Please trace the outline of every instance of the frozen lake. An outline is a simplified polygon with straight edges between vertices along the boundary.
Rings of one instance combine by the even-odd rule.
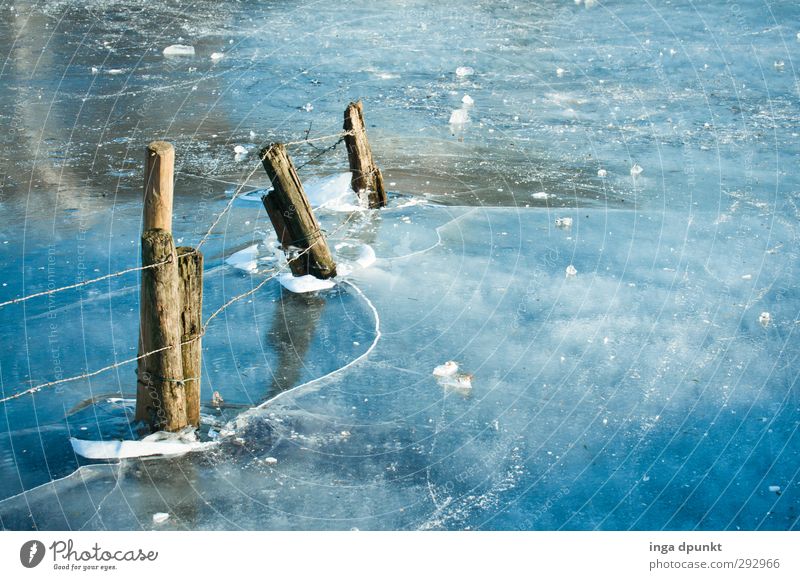
[[[338,260],[353,269],[329,291],[293,295],[274,280],[212,321],[204,340],[202,440],[217,443],[183,457],[92,461],[75,455],[69,439],[135,439],[131,420],[135,364],[0,403],[0,527],[7,529],[743,529],[797,530],[800,505],[799,287],[800,162],[800,6],[788,0],[639,3],[599,1],[351,3],[345,12],[324,2],[153,3],[100,1],[0,4],[1,207],[6,223],[0,234],[1,302],[138,265],[143,149],[153,139],[169,140],[176,148],[175,238],[182,245],[196,244],[238,188],[244,192],[205,243],[204,315],[275,273],[275,235],[257,195],[270,184],[255,154],[260,144],[337,134],[346,103],[361,97],[374,153],[391,194],[385,210],[348,211],[346,151],[295,146],[291,153],[315,201],[338,197],[316,211]],[[136,356],[139,276],[135,273],[0,309],[0,398]],[[432,375],[433,369],[453,359],[465,375],[460,386]],[[193,46],[191,56],[164,56],[171,45]],[[215,390],[225,399],[222,409],[210,405]]]

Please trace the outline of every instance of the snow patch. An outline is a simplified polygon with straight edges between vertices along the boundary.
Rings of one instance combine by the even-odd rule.
[[[157,432],[139,440],[93,441],[70,438],[70,442],[75,453],[87,459],[120,459],[153,456],[178,456],[189,452],[203,450],[212,446],[215,442],[199,442],[193,427],[188,427],[177,433]]]
[[[305,293],[329,289],[335,287],[335,282],[331,280],[321,280],[311,275],[307,275],[296,277],[289,273],[285,273],[278,277],[278,280],[283,287],[289,291],[295,293]]]

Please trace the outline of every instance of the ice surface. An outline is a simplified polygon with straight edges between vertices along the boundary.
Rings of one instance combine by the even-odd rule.
[[[132,365],[8,402],[0,414],[0,526],[10,529],[675,529],[796,529],[800,451],[797,428],[798,231],[800,200],[797,88],[792,68],[800,43],[785,43],[800,19],[798,3],[742,4],[734,19],[725,1],[669,3],[669,27],[654,3],[605,2],[590,12],[569,2],[416,4],[406,12],[358,0],[351,8],[366,18],[348,18],[331,2],[290,11],[273,3],[155,3],[144,11],[132,0],[97,3],[89,14],[74,2],[56,0],[11,23],[13,34],[0,35],[7,62],[0,87],[3,133],[2,300],[138,265],[141,220],[142,144],[159,137],[176,144],[175,237],[196,245],[239,187],[254,199],[234,204],[205,242],[204,316],[265,280],[265,285],[213,320],[204,337],[202,442],[218,440],[217,446],[179,456],[97,460],[77,458],[68,438],[108,442],[138,439],[130,404],[107,402],[136,390]],[[355,266],[368,245],[378,258],[369,268],[356,267],[327,291],[294,294],[272,279],[273,265],[245,275],[224,260],[252,244],[272,258],[274,235],[259,198],[271,183],[252,154],[237,161],[232,148],[337,134],[346,102],[363,97],[370,140],[391,194],[388,208],[365,211],[349,188],[346,150],[334,138],[290,147],[301,181],[339,179],[316,213],[340,262]],[[137,355],[138,277],[132,274],[0,310],[1,341],[18,346],[0,353],[3,394]],[[430,372],[449,358],[473,375],[466,390],[441,384]],[[467,92],[476,101],[467,130],[454,131],[444,122]],[[170,42],[192,43],[201,58],[160,58]],[[570,230],[553,226],[566,215],[574,220]],[[647,169],[637,180],[629,177],[633,163]],[[396,23],[389,32],[374,27],[380,20]],[[473,75],[453,74],[468,63]],[[703,23],[714,22],[714,43]],[[207,58],[225,47],[223,60]],[[565,278],[569,263],[580,274]]]

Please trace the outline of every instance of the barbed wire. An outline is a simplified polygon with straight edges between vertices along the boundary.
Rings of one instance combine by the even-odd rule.
[[[34,298],[53,294],[67,290],[84,286],[108,279],[121,276],[128,273],[145,270],[157,267],[164,264],[170,263],[172,259],[171,256],[165,260],[145,266],[133,267],[120,271],[70,285],[36,293],[0,303],[0,308],[13,304],[20,303]]]
[[[4,398],[0,399],[0,404],[31,394],[34,394],[46,388],[83,379],[92,377],[158,353],[175,347],[172,344],[140,355],[114,363],[100,369],[67,378],[42,383]],[[288,261],[254,287],[232,298],[226,302],[209,316],[204,323],[199,333],[191,338],[178,344],[177,346],[184,346],[202,338],[206,333],[208,327],[213,320],[233,304],[255,293],[267,283],[275,278],[290,265]],[[317,239],[295,256],[292,260],[300,259],[322,240],[322,236],[318,236]],[[348,224],[355,214],[351,213],[330,235],[334,235],[343,229]],[[169,261],[167,260],[153,266],[160,265]]]
[[[50,295],[85,286],[130,273],[154,268],[170,261],[170,258],[165,261],[144,266],[133,267],[70,285],[39,292],[0,303],[0,309],[7,306],[24,302],[39,297]],[[239,186],[224,209],[217,217],[192,251],[184,255],[196,253],[212,234],[214,229],[230,209],[235,199],[239,196],[260,166],[256,165]],[[307,139],[308,131],[305,139],[284,143],[284,146],[290,146],[321,141],[337,137],[338,141],[331,146],[322,150],[320,154],[315,156],[296,168],[300,169],[318,158],[323,154],[333,150],[343,141],[345,136],[354,134],[354,131],[343,131],[338,133]],[[259,155],[259,163],[263,162],[263,157]]]

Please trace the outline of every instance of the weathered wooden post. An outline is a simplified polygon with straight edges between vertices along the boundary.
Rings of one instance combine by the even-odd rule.
[[[181,307],[181,325],[182,363],[185,393],[187,422],[196,427],[200,426],[200,397],[202,342],[202,322],[203,256],[201,252],[191,247],[177,247],[179,282],[179,292]]]
[[[324,236],[312,211],[301,182],[284,146],[278,142],[265,148],[261,152],[262,163],[272,183],[273,190],[261,198],[287,256],[293,275],[298,276],[310,274],[320,279],[326,279],[336,276],[336,266]]]
[[[178,265],[177,255],[171,232],[173,188],[174,149],[170,143],[156,141],[147,146],[145,163],[142,250],[142,266],[160,265],[141,271],[139,355],[157,350],[160,351],[140,359],[138,365],[136,419],[147,422],[152,430],[178,431],[187,425],[186,404],[181,343],[181,325]]]
[[[149,144],[146,150],[144,181],[144,191],[143,232],[155,228],[162,229],[168,232],[172,232],[173,189],[175,151],[170,143],[162,141],[156,141]]]
[[[377,208],[384,207],[387,203],[387,196],[384,186],[382,175],[374,161],[367,137],[363,115],[363,106],[361,100],[350,103],[344,113],[344,131],[348,133],[344,138],[348,153],[349,166],[352,174],[351,187],[360,197],[366,196],[369,208]]]
[[[183,376],[177,255],[171,234],[163,229],[149,229],[142,234],[142,261],[144,265],[167,262],[142,272],[140,323],[140,342],[141,354],[161,349],[166,349],[140,359],[138,373],[136,418],[146,421],[153,430],[177,431],[187,426],[186,403]]]

